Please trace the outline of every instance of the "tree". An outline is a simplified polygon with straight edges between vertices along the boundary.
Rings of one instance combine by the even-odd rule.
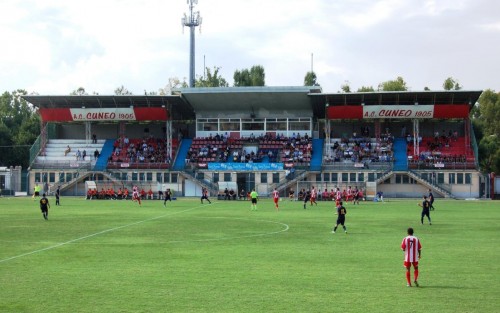
[[[78,88],[70,93],[70,95],[79,96],[84,95],[88,95],[88,93],[86,92],[84,87],[78,87]]]
[[[391,80],[384,82],[380,83],[378,86],[378,91],[406,91],[409,89],[406,85],[406,83],[402,77],[398,76],[395,80]]]
[[[351,91],[350,87],[350,83],[349,81],[345,81],[345,83],[341,85],[341,88],[342,92],[346,93],[350,93]]]
[[[304,86],[319,86],[319,84],[317,81],[317,77],[314,71],[310,71],[306,73],[304,80]]]
[[[363,86],[359,88],[358,88],[357,92],[373,92],[375,91],[373,87],[374,86]]]
[[[444,81],[443,86],[444,90],[461,90],[462,88],[462,87],[457,80],[452,77],[449,77]]]
[[[133,93],[131,92],[126,88],[122,85],[121,86],[116,88],[114,91],[115,95],[133,95]]]
[[[250,70],[246,69],[240,70],[242,71],[236,70],[233,75],[234,83],[234,87],[255,86],[265,86],[265,72],[263,66],[259,65],[254,65]]]
[[[28,103],[20,97],[28,93],[24,90],[17,90],[11,93],[7,92],[1,95],[0,100],[0,164],[3,166],[13,166],[20,165],[24,168],[29,167],[29,149],[40,133],[40,122],[38,112]]]
[[[185,76],[182,81],[177,77],[172,77],[168,79],[168,83],[167,84],[164,88],[160,88],[158,91],[159,96],[160,95],[170,95],[172,94],[172,90],[178,88],[188,88],[189,86],[186,80]]]
[[[219,76],[219,73],[220,67],[214,67],[213,72],[207,67],[206,70],[206,77],[198,77],[195,82],[195,87],[228,87],[229,85],[225,79],[223,77]]]
[[[479,143],[479,157],[481,169],[487,172],[493,171],[499,174],[500,170],[500,93],[496,93],[495,91],[488,89],[483,92],[480,97],[477,105],[471,112],[471,116],[475,130],[477,140]]]

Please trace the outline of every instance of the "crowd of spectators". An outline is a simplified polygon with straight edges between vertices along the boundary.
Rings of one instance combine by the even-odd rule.
[[[312,139],[306,134],[303,136],[294,133],[291,137],[285,137],[283,134],[279,135],[269,133],[257,136],[252,134],[247,137],[237,139],[228,137],[227,133],[223,135],[218,134],[204,138],[195,138],[186,158],[186,164],[192,164],[210,162],[214,162],[257,163],[261,162],[267,157],[270,162],[309,162],[312,152]]]
[[[109,159],[110,162],[127,163],[154,163],[171,164],[172,161],[167,152],[167,145],[165,139],[153,138],[155,137],[151,135],[142,139],[129,139],[127,136],[119,137],[114,143],[112,156]],[[172,141],[174,150],[176,148],[174,144],[177,141]]]
[[[359,136],[355,131],[350,138],[343,138],[336,140],[331,148],[332,151],[325,156],[325,162],[327,163],[347,161],[351,161],[355,163],[376,162],[391,162],[394,160],[393,155],[393,147],[394,137],[388,130],[384,133],[380,135],[380,140],[373,138],[363,136]]]

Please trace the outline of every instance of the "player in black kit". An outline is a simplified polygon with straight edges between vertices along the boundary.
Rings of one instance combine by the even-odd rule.
[[[342,225],[343,228],[345,233],[347,233],[347,230],[345,224],[345,216],[347,212],[345,207],[343,206],[342,201],[340,201],[338,207],[337,205],[337,210],[336,214],[338,215],[336,224],[333,230],[332,229],[332,233],[335,233],[338,227],[338,225]]]
[[[171,201],[171,190],[169,187],[165,192],[164,205],[166,208],[166,203],[167,201]]]
[[[48,210],[50,207],[49,201],[46,197],[45,192],[40,200],[40,208],[42,213],[45,220],[48,220]]]
[[[310,200],[311,198],[311,193],[308,189],[308,192],[307,190],[304,196],[304,209],[306,209],[307,204]]]
[[[427,199],[427,195],[426,197],[424,194],[422,203],[417,204],[421,207],[422,207],[421,219],[421,223],[423,226],[424,216],[427,216],[429,223],[429,225],[432,225],[430,215],[430,208],[431,204],[430,203]]]

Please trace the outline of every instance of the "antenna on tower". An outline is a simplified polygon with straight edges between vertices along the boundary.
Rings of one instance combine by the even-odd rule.
[[[200,26],[200,34],[201,30],[202,18],[199,11],[194,11],[194,7],[198,2],[198,0],[187,0],[187,4],[189,5],[189,16],[185,14],[181,20],[184,32],[184,26],[189,27],[190,29],[190,62],[189,83],[189,87],[194,87],[195,80],[195,28]]]

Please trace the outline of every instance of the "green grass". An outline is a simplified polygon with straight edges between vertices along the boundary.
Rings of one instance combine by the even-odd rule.
[[[301,202],[280,201],[281,211],[277,214],[270,199],[259,201],[259,211],[250,211],[250,202],[222,201],[201,205],[198,199],[180,199],[163,206],[161,201],[144,201],[142,208],[130,201],[88,201],[78,198],[62,198],[63,206],[57,207],[52,203],[48,222],[43,219],[36,203],[29,198],[0,198],[0,312],[499,312],[500,302],[499,259],[500,202],[437,200],[436,211],[431,212],[433,225],[420,225],[419,200],[396,200],[383,203],[364,202],[359,206],[347,205],[347,235],[340,231],[332,235],[331,230],[336,218],[332,202],[320,202],[318,206],[303,210]],[[420,267],[420,288],[406,288],[401,243],[408,226],[413,226],[423,245]]]

